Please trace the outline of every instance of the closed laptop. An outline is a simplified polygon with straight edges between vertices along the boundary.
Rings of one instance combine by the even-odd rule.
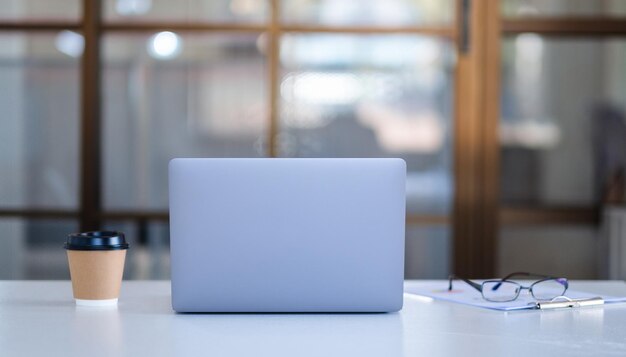
[[[170,205],[172,306],[177,312],[387,312],[400,310],[402,306],[404,254],[406,165],[402,159],[173,159],[169,166],[169,193]]]

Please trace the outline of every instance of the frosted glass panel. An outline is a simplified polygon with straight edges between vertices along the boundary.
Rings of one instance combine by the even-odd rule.
[[[566,39],[546,38],[533,34],[524,34],[504,40],[502,50],[502,96],[500,129],[502,150],[501,173],[502,201],[508,204],[523,204],[588,206],[601,201],[619,201],[618,192],[625,185],[626,157],[626,41],[619,39]]]
[[[0,218],[0,237],[3,243],[3,249],[0,249],[0,280],[7,279],[43,279],[70,280],[66,251],[62,247],[66,239],[66,235],[77,231],[78,225],[76,221],[63,219],[55,220],[8,218]]]
[[[622,0],[503,0],[501,6],[502,14],[506,17],[591,17],[595,16],[600,17],[621,17],[626,16],[626,2]]]
[[[80,79],[79,74],[82,38],[79,34],[67,32],[30,34],[18,33],[0,33],[0,107],[2,111],[0,118],[0,208],[76,208],[78,200],[79,138],[79,117]]]
[[[5,20],[15,21],[19,20],[36,21],[40,20],[49,21],[68,21],[77,22],[82,14],[82,0],[77,0],[0,0],[0,21]]]
[[[105,21],[118,22],[190,21],[195,22],[214,22],[261,23],[266,21],[269,13],[269,5],[267,0],[181,0],[177,1],[165,0],[103,0]]]
[[[281,51],[282,76],[280,84],[281,111],[280,116],[279,154],[286,157],[401,157],[407,161],[407,206],[409,213],[427,213],[444,214],[449,212],[452,199],[452,137],[453,49],[450,42],[429,37],[413,36],[291,35],[283,36]]]
[[[104,206],[108,209],[167,209],[167,169],[169,160],[175,157],[263,157],[266,153],[267,102],[265,57],[257,46],[258,34],[236,35],[213,34],[199,35],[177,35],[170,32],[150,35],[111,34],[104,38],[104,73],[103,77],[104,121]]]
[[[452,270],[452,242],[451,231],[448,226],[429,226],[407,225],[406,230],[405,255],[405,279],[447,279]]]
[[[579,225],[569,226],[556,226],[540,225],[542,226],[513,227],[501,227],[498,256],[498,271],[500,276],[519,271],[528,271],[543,274],[562,276],[572,279],[597,279],[598,239],[599,229],[595,227]]]
[[[410,26],[451,24],[455,13],[453,0],[282,0],[282,21],[286,23],[298,23],[332,25],[381,26]]]

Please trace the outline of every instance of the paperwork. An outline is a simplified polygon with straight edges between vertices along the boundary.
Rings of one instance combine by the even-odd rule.
[[[434,299],[458,303],[478,307],[503,311],[508,311],[532,309],[538,309],[537,302],[527,290],[524,290],[516,300],[509,302],[491,302],[484,300],[480,292],[474,289],[462,281],[454,280],[454,290],[448,291],[448,282],[433,285],[416,287],[407,287],[404,293],[429,297]],[[599,297],[598,294],[569,290],[564,295],[570,299],[593,299]],[[621,302],[626,302],[626,297],[601,296],[605,304]]]

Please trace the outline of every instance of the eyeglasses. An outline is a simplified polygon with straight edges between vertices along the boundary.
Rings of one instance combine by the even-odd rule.
[[[568,288],[568,279],[538,274],[523,272],[515,272],[501,279],[491,280],[487,280],[480,283],[475,282],[468,279],[458,278],[465,282],[480,292],[485,300],[492,302],[507,302],[515,300],[519,297],[522,290],[528,290],[536,300],[550,300],[563,295]],[[537,277],[542,278],[536,281],[529,286],[524,286],[509,279],[516,276]],[[449,278],[449,290],[452,290],[452,281],[458,277],[451,275]]]

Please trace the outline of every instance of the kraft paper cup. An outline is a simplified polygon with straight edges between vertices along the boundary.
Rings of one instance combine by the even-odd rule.
[[[126,252],[128,245],[122,232],[100,231],[74,234],[69,235],[65,247],[67,252],[74,298],[78,306],[111,306],[117,304],[122,281]]]

